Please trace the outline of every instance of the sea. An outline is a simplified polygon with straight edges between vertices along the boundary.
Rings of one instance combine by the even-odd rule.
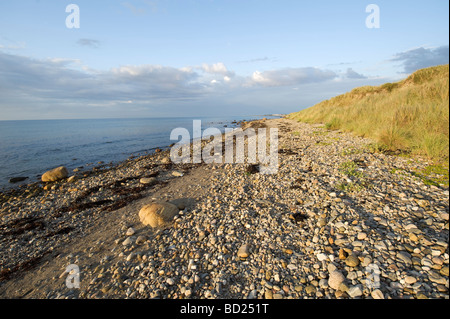
[[[226,127],[230,128],[238,127],[237,122],[255,120],[265,118],[275,118],[280,116],[256,115],[255,116],[201,117],[156,118],[113,119],[22,120],[14,121],[0,121],[0,192],[40,180],[40,176],[45,172],[59,166],[66,166],[70,173],[75,168],[87,169],[100,163],[111,165],[119,163],[131,157],[152,154],[157,148],[166,149],[178,140],[170,140],[170,134],[174,128],[186,128],[192,135],[193,127],[193,120],[201,120],[202,130],[211,127],[219,128],[223,133]],[[28,177],[23,181],[15,183],[10,183],[10,179],[15,177]]]

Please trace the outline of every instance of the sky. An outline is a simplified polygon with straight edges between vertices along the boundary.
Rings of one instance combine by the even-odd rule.
[[[401,80],[419,68],[449,63],[449,4],[447,0],[408,1],[354,0],[336,1],[262,0],[75,0],[23,0],[19,1],[0,1],[0,120],[206,116],[240,116],[295,112],[363,85],[376,85]]]

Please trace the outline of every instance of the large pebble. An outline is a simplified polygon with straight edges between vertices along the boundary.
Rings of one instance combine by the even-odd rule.
[[[343,274],[339,271],[334,271],[330,273],[328,281],[328,285],[332,288],[336,290],[338,290],[341,283],[344,282],[345,278]]]
[[[359,258],[354,255],[349,255],[345,260],[346,265],[350,267],[357,267],[360,263]]]
[[[164,202],[156,202],[151,204],[143,206],[139,212],[139,217],[141,222],[145,225],[149,225],[152,227],[159,227],[164,226],[171,222],[175,216],[179,213],[178,207],[173,204]]]
[[[363,292],[360,286],[361,285],[356,285],[358,286],[354,286],[350,287],[347,293],[351,298],[354,298],[359,297],[363,295]]]
[[[250,245],[246,244],[243,244],[239,249],[237,255],[241,258],[247,258],[249,256],[250,252]]]
[[[62,166],[56,168],[51,170],[44,173],[41,178],[42,182],[52,182],[60,180],[66,178],[68,175],[68,171],[66,167]]]

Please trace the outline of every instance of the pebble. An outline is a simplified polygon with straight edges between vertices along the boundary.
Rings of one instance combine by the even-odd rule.
[[[145,243],[147,241],[147,237],[145,236],[141,235],[139,236],[138,236],[136,240],[136,244],[140,245]]]
[[[360,263],[359,258],[354,255],[349,255],[345,260],[346,265],[350,267],[357,267]]]
[[[329,284],[328,285],[328,280],[326,279],[321,279],[319,282],[319,287],[323,289],[327,288]]]
[[[339,288],[340,284],[344,282],[345,278],[341,271],[334,271],[330,273],[328,281],[328,285],[335,290],[339,290]]]
[[[397,254],[397,258],[404,262],[404,263],[408,264],[412,264],[411,255],[409,253],[402,251],[403,252],[398,252]]]
[[[167,278],[166,281],[167,284],[171,286],[175,284],[175,281],[171,278]]]
[[[314,294],[316,291],[316,287],[313,285],[307,285],[305,289],[306,293],[309,294]]]
[[[243,244],[239,249],[237,253],[238,257],[243,258],[247,258],[249,256],[250,252],[250,246],[247,244]]]
[[[141,178],[139,182],[142,184],[147,185],[152,185],[156,183],[157,183],[157,179],[153,177],[143,177],[145,178]]]
[[[176,177],[182,177],[184,174],[180,172],[176,171],[175,171],[171,173],[173,174],[172,175]]]
[[[385,299],[382,291],[378,289],[376,289],[371,292],[371,295],[374,300],[375,299]]]
[[[363,292],[360,286],[361,285],[356,285],[358,286],[353,286],[348,289],[347,294],[352,298],[354,298],[359,297],[363,295]]]
[[[348,257],[348,253],[344,250],[341,248],[339,251],[339,259],[344,260]]]
[[[122,244],[123,246],[127,246],[132,244],[133,242],[132,238],[130,237],[129,237],[125,239]]]
[[[359,240],[363,240],[367,238],[367,234],[363,232],[361,232],[357,234],[357,239]]]
[[[417,282],[417,279],[415,277],[411,276],[406,276],[405,278],[405,282],[410,285],[411,285]]]

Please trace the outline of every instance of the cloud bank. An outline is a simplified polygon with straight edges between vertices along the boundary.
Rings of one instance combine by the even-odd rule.
[[[200,114],[240,114],[250,112],[254,114],[284,111],[272,108],[275,104],[282,103],[284,107],[291,107],[290,111],[295,111],[302,105],[320,101],[334,95],[324,96],[324,91],[335,92],[332,85],[348,89],[361,85],[361,80],[366,78],[350,69],[344,74],[339,74],[333,71],[312,67],[286,68],[262,71],[255,71],[249,75],[238,75],[221,62],[176,68],[168,66],[147,64],[139,65],[124,65],[106,70],[96,70],[84,65],[82,61],[75,59],[58,58],[36,59],[0,51],[0,119],[35,118],[76,118],[99,117],[162,116],[184,116]],[[92,44],[87,40],[86,45]]]
[[[403,69],[403,73],[409,74],[414,72],[419,69],[449,63],[449,46],[442,46],[435,48],[426,48],[422,47],[399,53],[395,54],[394,57],[390,61],[398,62],[402,62]]]
[[[250,85],[260,85],[266,87],[288,86],[322,82],[336,78],[337,74],[335,72],[311,67],[306,67],[304,68],[287,68],[262,72],[256,71],[253,73],[249,82]]]

